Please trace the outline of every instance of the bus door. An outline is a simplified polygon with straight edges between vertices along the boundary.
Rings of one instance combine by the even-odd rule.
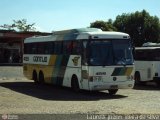
[[[88,63],[88,59],[87,55],[88,57],[87,53],[88,54],[87,50],[88,52],[87,45],[87,41],[83,41],[82,46],[81,57],[82,55],[81,62],[81,81],[82,89],[87,89],[88,91],[89,87],[89,71]]]
[[[80,80],[82,87],[82,89],[87,89],[88,91],[89,87],[89,75],[88,66],[86,66],[82,65],[82,71],[81,69],[82,75],[81,73],[82,78],[81,76],[81,82]]]

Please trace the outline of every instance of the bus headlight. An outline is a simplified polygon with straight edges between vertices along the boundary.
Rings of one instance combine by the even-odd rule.
[[[90,76],[89,79],[90,82],[93,82],[93,76]]]
[[[131,76],[127,76],[127,80],[134,80],[134,78],[131,74]]]

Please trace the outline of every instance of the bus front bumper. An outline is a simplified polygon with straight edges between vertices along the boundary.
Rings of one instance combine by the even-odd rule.
[[[135,81],[133,80],[129,81],[121,82],[111,83],[97,82],[89,82],[90,89],[91,91],[94,90],[92,91],[96,90],[94,91],[98,90],[102,90],[117,89],[132,89],[134,86]]]

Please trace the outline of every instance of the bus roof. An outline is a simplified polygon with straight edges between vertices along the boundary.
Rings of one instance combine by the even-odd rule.
[[[148,42],[146,43],[145,43],[141,46],[144,47],[160,47],[160,43],[156,43]]]
[[[102,32],[102,30],[101,29],[93,28],[80,28],[78,29],[72,29],[68,30],[56,31],[54,32],[53,30],[53,35],[57,35],[68,34],[80,34],[86,32]]]
[[[160,49],[160,47],[136,47],[135,50],[149,50],[156,49]]]
[[[130,38],[128,34],[120,32],[115,32],[107,31],[105,32],[100,29],[94,28],[81,28],[79,29],[75,29],[59,31],[53,32],[53,34],[48,36],[40,36],[36,37],[36,36],[28,38],[27,37],[24,41],[24,43],[41,42],[54,41],[71,40],[74,40],[89,39],[89,38],[94,39],[128,39]]]

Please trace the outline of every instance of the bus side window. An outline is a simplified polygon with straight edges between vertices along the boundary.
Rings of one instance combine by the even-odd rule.
[[[72,54],[79,54],[77,55],[81,54],[82,50],[82,46],[81,42],[77,41],[73,41],[72,48],[73,46],[72,50]]]
[[[145,55],[143,51],[136,50],[135,55],[135,60],[141,60],[145,59]]]
[[[147,60],[150,61],[154,60],[153,53],[153,51],[151,50],[147,52],[149,53],[145,56],[147,56]]]
[[[36,43],[31,43],[31,47],[30,45],[31,49],[31,54],[37,54],[37,47]]]
[[[47,41],[45,44],[44,42],[43,49],[43,54],[49,54],[49,45]]]
[[[150,51],[146,50],[138,50],[137,49],[136,53],[135,57],[136,55],[135,59],[141,61],[149,61],[153,58],[149,58],[153,55],[150,54]]]
[[[40,42],[38,43],[37,44],[37,54],[44,54],[44,47],[45,43],[41,42]]]
[[[67,55],[71,54],[72,48],[72,41],[67,41],[63,42],[63,54],[69,54]]]
[[[24,54],[29,54],[30,52],[30,48],[29,50],[30,43],[26,43],[28,44],[24,44]]]
[[[54,42],[48,42],[48,44],[49,48],[48,46],[49,52],[50,54],[54,54],[54,49],[55,47]]]
[[[43,53],[46,54],[53,54],[54,52],[54,42],[46,42],[45,44],[44,42],[43,49]]]
[[[155,61],[160,61],[160,49],[157,49],[157,51],[156,49],[154,53],[153,51],[153,56],[155,57]]]
[[[77,54],[77,45],[76,41],[73,41],[72,46],[72,54]]]
[[[59,42],[55,42],[54,53],[57,54],[62,54],[62,42],[60,41],[61,42],[57,41]]]

